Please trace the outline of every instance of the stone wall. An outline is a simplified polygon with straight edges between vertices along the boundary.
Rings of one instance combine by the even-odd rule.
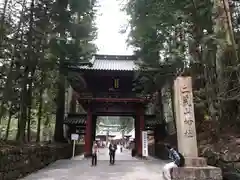
[[[72,146],[69,144],[43,144],[41,145],[29,145],[22,147],[16,147],[4,148],[4,149],[0,151],[0,179],[3,180],[15,180],[21,177],[23,177],[35,171],[45,167],[51,163],[55,162],[57,160],[70,158],[72,154]],[[84,148],[80,145],[81,146],[77,146],[76,154],[81,154],[83,149]]]
[[[201,148],[199,149],[200,153],[200,156],[202,156],[206,157],[207,161],[208,164],[214,166],[220,167],[222,169],[223,173],[223,180],[240,180],[240,154],[226,151],[225,153],[221,153],[217,152],[210,148]]]

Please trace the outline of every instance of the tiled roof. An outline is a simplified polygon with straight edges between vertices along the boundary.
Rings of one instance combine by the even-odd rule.
[[[136,60],[134,56],[119,56],[99,55],[95,55],[92,61],[92,67],[87,66],[83,66],[79,67],[82,69],[95,70],[104,70],[121,71],[131,71],[139,69],[138,65],[135,63],[135,59]]]
[[[76,115],[74,116],[69,116],[65,119],[64,120],[64,124],[70,124],[81,125],[85,125],[86,123],[86,116],[84,115]]]
[[[102,121],[101,123],[100,121],[99,126],[106,127],[120,127],[122,125],[114,124],[110,125],[104,124]]]
[[[120,132],[109,132],[109,136],[119,136],[123,134]],[[107,135],[107,131],[100,131],[95,135],[98,136],[106,136]]]

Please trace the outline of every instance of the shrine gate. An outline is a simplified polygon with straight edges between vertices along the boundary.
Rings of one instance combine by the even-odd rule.
[[[134,89],[134,82],[136,81],[139,68],[137,65],[137,58],[134,56],[123,56],[101,55],[95,55],[92,61],[92,67],[86,66],[72,67],[71,71],[75,77],[75,81],[70,82],[72,87],[68,89],[67,98],[68,105],[67,107],[65,121],[64,123],[68,125],[72,132],[85,135],[85,156],[91,155],[91,151],[92,143],[95,137],[96,121],[98,116],[132,116],[135,120],[135,142],[138,156],[142,156],[142,142],[141,131],[150,129],[155,131],[155,135],[161,125],[162,119],[156,118],[155,114],[146,113],[146,108],[151,99],[147,97],[139,95]]]

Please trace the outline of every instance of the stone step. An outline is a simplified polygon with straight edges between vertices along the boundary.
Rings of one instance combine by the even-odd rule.
[[[218,168],[210,166],[206,166],[204,167],[183,167],[173,168],[171,172],[171,179],[174,180],[222,180],[222,173],[220,168]]]

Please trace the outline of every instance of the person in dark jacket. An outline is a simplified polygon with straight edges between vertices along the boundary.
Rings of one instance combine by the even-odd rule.
[[[117,149],[117,145],[112,143],[112,141],[109,146],[109,150],[110,160],[110,165],[114,165],[115,161],[115,154]]]
[[[176,150],[172,147],[169,145],[165,145],[167,152],[168,150],[169,157],[171,160],[171,162],[166,164],[163,168],[163,176],[165,180],[171,180],[171,176],[170,172],[172,168],[176,167],[180,167],[184,166],[184,159],[183,155]]]

